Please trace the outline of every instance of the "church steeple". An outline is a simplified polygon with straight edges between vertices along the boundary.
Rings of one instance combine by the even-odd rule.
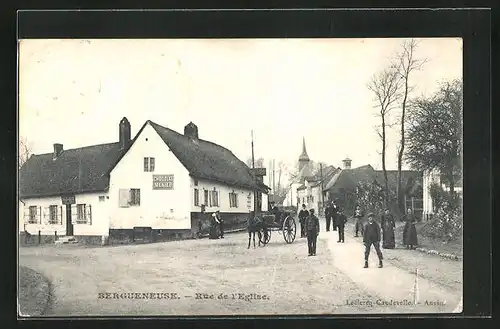
[[[307,153],[306,149],[305,138],[303,138],[303,146],[302,153],[299,157],[299,170],[301,170],[310,160]]]

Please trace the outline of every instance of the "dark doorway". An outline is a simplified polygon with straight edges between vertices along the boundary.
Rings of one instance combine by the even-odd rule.
[[[73,229],[72,218],[71,205],[67,204],[69,205],[66,205],[66,236],[73,236]]]

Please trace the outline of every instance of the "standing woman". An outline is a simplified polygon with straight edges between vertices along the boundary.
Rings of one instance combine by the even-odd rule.
[[[415,249],[415,246],[418,245],[418,241],[416,229],[415,224],[416,224],[416,220],[411,209],[407,209],[407,215],[405,216],[406,220],[406,223],[403,232],[403,245],[405,245],[407,249]]]
[[[220,225],[220,221],[219,220],[216,212],[214,212],[211,217],[211,223],[209,237],[211,239],[219,239],[218,226]]]
[[[384,213],[381,218],[381,223],[383,236],[383,240],[382,247],[385,249],[394,249],[395,247],[395,233],[394,235],[395,222],[394,218],[392,214],[390,214],[390,209],[386,208]]]
[[[355,210],[354,217],[356,221],[355,222],[355,237],[359,237],[358,232],[362,233],[361,234],[362,237],[364,233],[364,225],[363,220],[364,214],[359,205],[356,205]]]

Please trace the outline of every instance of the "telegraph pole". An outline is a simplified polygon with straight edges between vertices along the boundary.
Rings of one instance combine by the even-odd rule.
[[[323,182],[324,184],[323,175],[323,167],[321,163],[320,162],[320,167],[321,183],[321,193],[322,207],[323,213],[325,208],[324,201],[324,193],[323,191],[324,187]]]
[[[252,161],[252,169],[255,180],[255,184],[257,186],[257,179],[255,173],[255,169],[254,150],[253,131],[252,129],[251,132],[251,143]],[[257,206],[257,202],[256,198],[257,194],[256,187],[254,188],[253,195],[253,201],[254,217],[256,214]]]

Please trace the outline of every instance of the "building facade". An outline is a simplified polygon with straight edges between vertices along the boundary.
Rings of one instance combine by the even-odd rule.
[[[257,180],[248,166],[235,157],[233,153],[221,146],[199,138],[197,126],[190,122],[181,134],[148,120],[139,131],[133,140],[130,139],[130,123],[124,117],[119,125],[119,142],[64,151],[61,144],[54,145],[54,153],[32,156],[20,170],[20,219],[19,232],[43,236],[43,240],[50,241],[61,236],[73,236],[80,240],[91,243],[106,241],[117,242],[133,241],[140,232],[146,232],[149,240],[167,240],[178,237],[193,237],[197,233],[200,221],[209,221],[209,214],[219,210],[228,228],[244,226],[249,214],[254,208],[254,195],[259,194],[265,202],[269,188]]]

